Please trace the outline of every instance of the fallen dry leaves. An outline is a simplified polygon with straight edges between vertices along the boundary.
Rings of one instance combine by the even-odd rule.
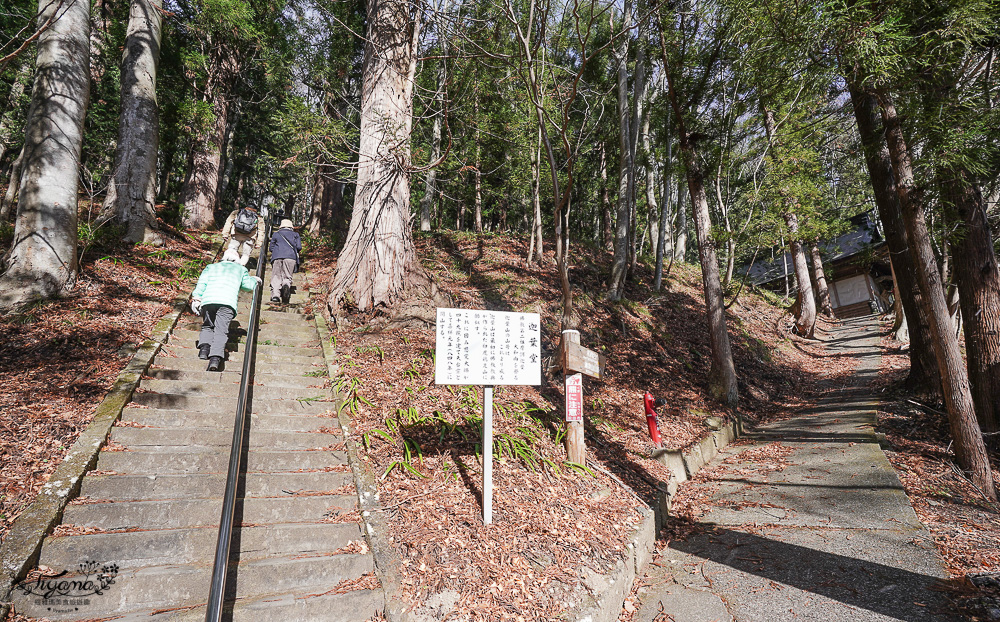
[[[705,418],[731,415],[705,396],[705,382],[711,361],[699,272],[695,267],[676,264],[663,292],[651,291],[652,271],[640,265],[622,303],[611,303],[604,298],[607,254],[582,250],[572,272],[583,346],[606,353],[608,364],[604,382],[584,381],[589,474],[567,465],[561,435],[563,428],[561,375],[548,376],[540,387],[498,387],[495,392],[494,524],[482,525],[481,388],[434,385],[434,333],[430,327],[381,330],[384,318],[352,316],[340,322],[336,343],[355,436],[363,447],[362,458],[380,480],[380,498],[393,543],[402,558],[402,588],[413,605],[432,615],[474,620],[549,620],[565,614],[567,606],[587,592],[589,577],[606,573],[623,560],[641,505],[652,503],[657,485],[670,475],[664,464],[649,458],[651,450],[641,398],[645,390],[668,401],[658,420],[666,447],[682,450],[710,434]],[[543,324],[543,357],[552,357],[558,348],[560,302],[557,275],[553,264],[525,267],[526,246],[514,237],[443,234],[417,239],[420,261],[459,307],[541,313]],[[751,421],[765,419],[802,402],[810,374],[827,377],[850,373],[813,342],[796,343],[789,335],[785,312],[746,294],[730,310],[734,350],[741,381],[741,413]],[[332,266],[333,256],[318,257],[315,248],[311,265]],[[428,604],[444,595],[449,604],[430,611]],[[313,280],[314,287],[325,283],[332,267]]]

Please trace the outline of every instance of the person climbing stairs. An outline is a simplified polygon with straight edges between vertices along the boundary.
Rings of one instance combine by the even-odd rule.
[[[61,523],[44,541],[35,577],[67,571],[59,581],[95,579],[97,573],[113,580],[97,594],[67,596],[14,593],[14,608],[19,614],[53,620],[204,620],[245,345],[246,327],[233,325],[227,347],[229,355],[220,372],[207,372],[195,346],[201,321],[193,315],[184,315],[157,356],[99,456],[96,467],[83,480],[79,497],[66,508]],[[325,387],[328,369],[313,317],[303,312],[307,294],[295,293],[287,305],[267,305],[261,313],[250,423],[245,439],[245,461],[239,485],[226,602],[234,620],[367,620],[382,611],[384,598],[374,574],[374,561],[359,525],[357,494],[330,390]],[[252,293],[242,293],[236,322],[246,322]],[[306,274],[295,274],[296,289],[303,293]]]

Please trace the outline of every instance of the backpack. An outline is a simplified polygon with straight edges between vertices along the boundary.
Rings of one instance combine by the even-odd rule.
[[[253,232],[257,227],[258,217],[257,213],[244,208],[240,208],[234,221],[234,228],[236,232],[247,234],[253,233]]]

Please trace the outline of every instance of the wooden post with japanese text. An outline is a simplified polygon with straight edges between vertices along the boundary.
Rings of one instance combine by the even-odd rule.
[[[568,461],[582,465],[586,465],[586,449],[584,435],[582,373],[571,373],[565,362],[565,354],[568,350],[568,343],[579,344],[580,340],[579,330],[564,330],[562,334],[563,339],[566,425],[565,443]]]
[[[565,442],[568,461],[582,465],[586,465],[586,448],[584,434],[583,407],[583,375],[587,375],[599,380],[604,376],[605,356],[580,346],[580,335],[578,330],[564,330],[562,334],[561,357],[565,380],[565,397],[566,427]]]

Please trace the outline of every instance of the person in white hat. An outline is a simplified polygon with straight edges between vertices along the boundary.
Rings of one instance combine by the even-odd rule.
[[[271,302],[288,303],[292,290],[293,274],[298,271],[302,246],[299,234],[295,232],[293,222],[288,219],[282,219],[278,230],[273,233],[270,240],[270,248],[272,271],[272,275],[270,283],[271,297]]]

